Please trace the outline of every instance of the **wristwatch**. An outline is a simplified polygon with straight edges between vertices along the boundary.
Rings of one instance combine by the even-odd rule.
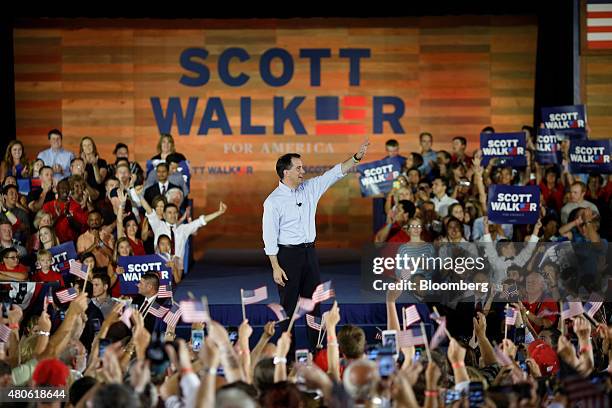
[[[274,365],[281,364],[286,364],[287,362],[287,358],[283,357],[276,357],[278,356],[274,357],[273,362]]]

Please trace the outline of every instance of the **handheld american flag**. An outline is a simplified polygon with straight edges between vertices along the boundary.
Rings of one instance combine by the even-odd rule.
[[[306,321],[308,326],[313,329],[319,331],[321,330],[321,318],[308,314],[306,314]]]
[[[272,303],[267,305],[274,313],[276,316],[279,322],[287,319],[288,317],[285,310],[284,309],[281,305],[274,303]]]
[[[172,293],[170,285],[160,285],[158,291],[157,297],[160,298],[170,298],[172,297]]]
[[[191,299],[192,300],[185,300],[180,302],[180,307],[182,311],[182,317],[183,321],[187,323],[202,322],[209,320],[210,318],[207,305],[204,304],[200,301],[195,300]]]
[[[169,326],[175,327],[180,319],[182,314],[182,309],[177,305],[172,305],[171,309],[169,311],[163,319],[164,322]]]
[[[507,308],[505,311],[505,324],[510,326],[514,326],[516,322],[517,314],[516,310],[512,308]]]
[[[583,307],[581,302],[571,301],[573,302],[562,302],[561,318],[564,320],[569,319],[578,315],[581,315],[584,311]]]
[[[128,328],[131,328],[132,326],[130,318],[131,318],[133,310],[130,306],[126,306],[120,318],[120,321],[124,323]]]
[[[87,280],[88,266],[78,261],[74,260],[70,261],[70,266],[69,273],[74,275],[84,280]]]
[[[162,305],[157,304],[153,303],[149,308],[147,312],[154,316],[158,318],[163,318],[169,310],[168,308],[162,306]]]
[[[430,342],[430,349],[435,349],[439,346],[446,336],[446,317],[442,317],[437,321],[439,325]]]
[[[411,326],[407,330],[398,332],[398,342],[400,347],[408,347],[423,344],[427,341],[422,329],[421,326]]]
[[[49,288],[46,297],[45,295],[44,306],[44,311],[46,312],[49,304],[53,304],[54,302],[51,290],[51,288]]]
[[[0,325],[0,341],[5,343],[8,341],[11,329],[10,331],[10,329],[7,325],[1,324]]]
[[[254,304],[267,299],[268,295],[266,286],[261,287],[254,290],[241,290],[242,301],[244,305]]]
[[[412,305],[410,306],[404,310],[404,319],[406,327],[410,326],[415,323],[420,321],[421,320],[416,305]]]
[[[76,289],[71,287],[64,290],[56,292],[56,295],[61,303],[67,303],[72,301],[75,300],[78,295],[78,293]]]
[[[329,299],[335,296],[335,292],[332,286],[332,280],[320,284],[316,287],[312,295],[312,302],[319,303]]]
[[[294,313],[294,320],[299,318],[305,314],[312,311],[315,307],[316,303],[312,300],[307,298],[304,298],[300,297],[296,306]]]
[[[594,316],[601,307],[603,304],[603,299],[600,295],[593,294],[587,303],[584,304],[584,312],[588,314],[591,318],[594,318]]]

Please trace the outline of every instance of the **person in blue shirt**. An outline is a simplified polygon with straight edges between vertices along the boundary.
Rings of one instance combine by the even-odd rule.
[[[45,165],[51,167],[53,170],[53,178],[57,181],[71,175],[70,170],[70,165],[72,160],[75,156],[72,152],[65,150],[62,146],[63,136],[60,130],[56,129],[53,129],[48,132],[48,139],[50,144],[50,148],[42,151],[38,154],[38,158],[44,161]]]

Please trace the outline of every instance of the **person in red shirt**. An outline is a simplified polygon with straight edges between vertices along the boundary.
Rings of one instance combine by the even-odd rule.
[[[467,139],[461,136],[457,136],[452,139],[452,151],[453,153],[451,157],[451,163],[463,163],[468,168],[472,166],[472,158],[466,154],[467,144]]]
[[[565,189],[564,185],[560,182],[558,172],[552,167],[546,170],[544,178],[540,181],[539,186],[542,193],[541,199],[543,204],[548,208],[554,209],[557,214],[559,214],[564,203],[563,202]]]
[[[32,277],[32,281],[37,282],[59,282],[61,288],[65,286],[61,273],[54,271],[51,267],[53,263],[53,257],[51,253],[45,249],[41,249],[37,254],[37,264],[39,269],[36,271]]]
[[[1,252],[2,263],[0,265],[0,281],[24,281],[28,279],[29,268],[26,266],[20,263],[20,258],[17,249],[13,248],[8,248]]]
[[[388,213],[386,225],[377,232],[374,241],[376,243],[393,242],[404,243],[409,241],[410,237],[403,228],[407,223],[409,219],[413,217],[416,211],[415,205],[411,201],[405,200],[401,200],[393,208],[393,210]]]
[[[57,198],[54,200],[43,205],[43,210],[51,215],[55,222],[55,228],[56,234],[61,243],[69,241],[76,241],[87,226],[88,212],[82,208],[80,204],[73,200],[70,196],[70,185],[68,181],[64,179],[57,184]]]
[[[550,328],[556,325],[558,319],[559,311],[558,302],[551,300],[545,290],[545,278],[539,272],[534,271],[526,275],[525,282],[527,302],[518,303],[518,308],[520,309],[524,322],[533,329],[536,334],[545,328]]]

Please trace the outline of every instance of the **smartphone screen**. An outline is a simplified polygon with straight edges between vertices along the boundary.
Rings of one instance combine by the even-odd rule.
[[[469,392],[468,396],[470,408],[476,408],[481,407],[484,402],[484,390],[482,382],[470,382],[469,387]]]
[[[449,405],[453,403],[461,398],[461,392],[456,390],[451,389],[447,389],[445,395],[445,405]]]
[[[382,347],[390,350],[391,354],[396,355],[398,354],[397,341],[397,332],[394,330],[385,330],[382,334]]]
[[[204,339],[204,331],[202,330],[192,330],[191,335],[191,342],[193,351],[199,351],[201,350]]]
[[[525,342],[525,330],[527,330],[523,327],[516,327],[514,330],[514,343],[517,344],[524,344]]]
[[[105,339],[101,339],[99,342],[99,348],[98,357],[101,358],[103,357],[106,349],[106,347],[110,345],[110,340]]]
[[[93,320],[92,318],[92,326],[95,333],[99,332],[101,326],[100,321],[98,318],[94,318]]]
[[[295,361],[298,363],[308,363],[308,355],[309,351],[306,349],[300,349],[295,351]]]
[[[391,376],[395,371],[395,357],[391,354],[379,354],[378,358],[378,362],[379,374],[381,378],[387,378]]]

